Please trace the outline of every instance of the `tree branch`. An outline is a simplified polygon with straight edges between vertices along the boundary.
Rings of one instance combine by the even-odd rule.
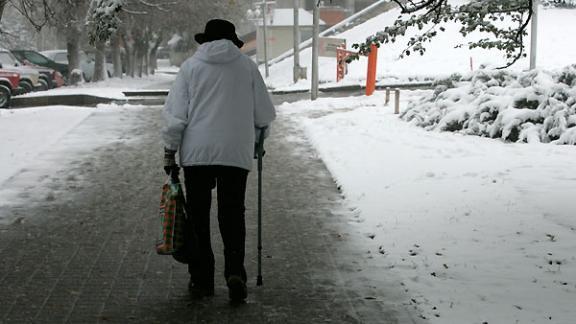
[[[178,4],[178,2],[174,2],[158,4],[149,3],[148,1],[142,0],[138,0],[139,3],[148,7],[151,7],[156,9],[160,11],[166,12],[170,12],[171,11],[167,9],[163,6],[168,6]]]
[[[423,44],[429,41],[438,34],[436,30],[444,31],[442,24],[447,23],[457,24],[461,26],[460,33],[465,37],[474,32],[487,33],[491,36],[485,39],[469,42],[467,47],[471,48],[497,49],[505,53],[508,61],[502,68],[507,68],[525,56],[524,36],[527,34],[526,30],[533,16],[532,8],[533,0],[510,0],[506,1],[494,0],[472,0],[460,6],[453,6],[446,0],[393,0],[400,8],[404,14],[422,11],[423,13],[418,15],[402,16],[393,23],[374,35],[367,38],[365,42],[360,44],[353,44],[351,48],[358,49],[358,55],[350,57],[349,61],[357,59],[361,55],[369,53],[371,44],[378,45],[396,41],[398,37],[405,36],[409,29],[417,28],[421,30],[425,28],[429,28],[417,36],[411,37],[407,43],[407,47],[402,51],[400,57],[409,56],[411,51],[423,54],[426,49]],[[514,24],[518,23],[515,27],[498,23],[506,20]]]
[[[524,56],[524,49],[523,36],[528,25],[531,21],[533,14],[533,0],[529,0],[528,16],[525,22],[521,25],[516,34],[516,39],[515,37],[516,43],[520,45],[518,54],[513,58],[514,59],[504,66],[497,68],[498,69],[504,69],[509,67],[515,63],[522,57]]]
[[[401,9],[401,13],[406,14],[413,13],[424,9],[430,6],[437,7],[446,1],[447,0],[431,0],[421,1],[418,3],[413,2],[415,1],[409,1],[407,2],[413,6],[410,7],[406,6],[403,0],[393,0]]]
[[[127,14],[136,15],[148,15],[149,13],[145,11],[135,11],[124,7],[123,9],[122,7],[122,11],[126,12]]]
[[[42,0],[39,4],[32,0],[20,0],[15,4],[16,0],[9,0],[12,4],[15,9],[24,17],[25,17],[36,30],[39,31],[49,22],[54,15],[53,11],[50,7],[48,0]],[[39,10],[43,13],[41,18],[35,16],[33,12]]]

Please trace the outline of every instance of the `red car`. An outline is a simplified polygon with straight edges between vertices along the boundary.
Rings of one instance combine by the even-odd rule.
[[[20,81],[20,74],[13,72],[0,69],[0,108],[8,108],[10,104],[11,96],[19,93],[20,90],[18,86]]]
[[[51,71],[52,79],[52,83],[53,87],[61,87],[65,85],[65,81],[64,77],[59,71],[53,70]]]

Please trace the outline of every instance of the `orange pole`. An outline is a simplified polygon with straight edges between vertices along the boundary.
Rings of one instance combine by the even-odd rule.
[[[345,57],[345,53],[343,48],[342,50],[339,46],[336,51],[337,51],[336,73],[337,73],[336,81],[338,82],[343,79],[344,75],[344,72],[342,66],[342,65],[346,63],[341,62],[343,61]]]
[[[366,95],[368,96],[372,95],[375,89],[376,77],[377,55],[378,48],[375,44],[371,44],[371,50],[368,59],[367,77],[366,82]]]

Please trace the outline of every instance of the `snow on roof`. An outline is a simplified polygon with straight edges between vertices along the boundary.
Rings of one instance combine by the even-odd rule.
[[[267,22],[269,26],[293,26],[294,17],[293,8],[278,8],[273,10],[271,17],[267,17]],[[309,12],[301,8],[299,10],[299,26],[313,26],[313,15]],[[319,25],[325,25],[325,21],[319,20]],[[258,25],[263,25],[260,21]]]

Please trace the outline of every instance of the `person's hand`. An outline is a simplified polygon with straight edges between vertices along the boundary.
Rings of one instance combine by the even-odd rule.
[[[258,159],[258,155],[261,149],[261,153],[263,157],[264,156],[266,152],[264,149],[264,145],[259,143],[260,141],[264,142],[264,137],[265,139],[268,135],[269,131],[269,127],[267,126],[263,126],[265,127],[255,127],[255,135],[256,141],[254,147],[254,159]]]
[[[179,171],[179,167],[176,162],[175,157],[176,151],[165,148],[164,151],[164,170],[166,174],[167,175],[171,175],[176,178],[178,177]]]
[[[259,143],[256,142],[254,146],[254,159],[258,159],[258,155],[259,151],[260,148]],[[262,148],[262,156],[264,156],[266,152],[262,146],[261,150]]]

